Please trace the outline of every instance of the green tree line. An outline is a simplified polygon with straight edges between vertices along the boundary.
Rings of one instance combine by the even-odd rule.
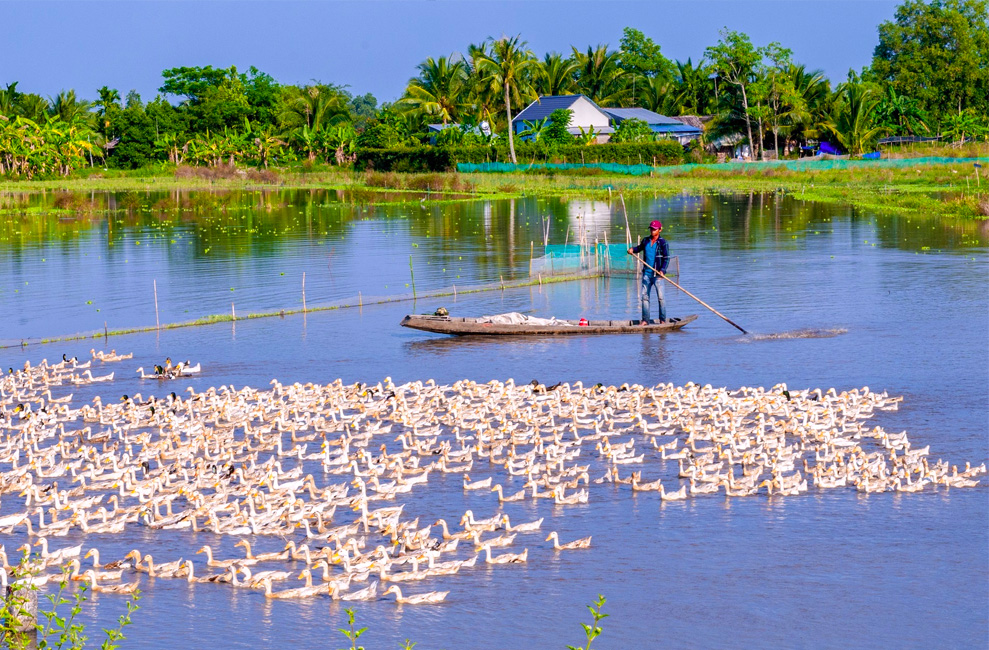
[[[14,177],[62,175],[84,166],[136,168],[157,163],[200,165],[237,164],[262,167],[292,163],[350,165],[358,150],[402,147],[483,145],[504,148],[508,158],[515,162],[515,135],[509,127],[514,115],[541,95],[583,94],[604,107],[642,107],[667,116],[706,116],[705,143],[749,143],[756,158],[768,149],[784,156],[811,141],[827,140],[849,154],[869,152],[884,135],[937,136],[950,143],[986,137],[989,130],[989,0],[906,0],[879,29],[872,64],[836,83],[793,59],[793,52],[778,43],[756,44],[745,34],[725,28],[699,61],[667,59],[658,43],[636,28],[627,27],[617,47],[600,45],[536,55],[519,35],[469,44],[465,51],[422,61],[397,102],[380,106],[372,94],[354,95],[344,87],[317,82],[306,85],[281,84],[257,68],[178,67],[163,71],[159,94],[147,103],[133,90],[123,97],[117,89],[101,87],[90,102],[70,90],[49,98],[23,91],[16,82],[0,90],[0,174]],[[526,126],[525,138],[551,146],[594,142],[593,132],[574,136],[565,128],[566,113]],[[623,143],[655,139],[645,124],[623,123],[613,139]],[[427,124],[461,125],[432,135]],[[491,136],[477,128],[483,121],[491,125]]]

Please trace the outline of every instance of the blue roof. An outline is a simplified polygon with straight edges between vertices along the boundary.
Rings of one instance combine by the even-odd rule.
[[[702,130],[690,125],[677,122],[674,124],[663,124],[659,125],[651,124],[650,127],[654,132],[673,133],[698,134],[702,133]]]
[[[548,118],[553,111],[560,109],[569,109],[576,101],[582,97],[596,107],[595,103],[584,95],[578,94],[576,95],[552,96],[541,96],[538,100],[533,102],[512,119],[513,123],[523,120],[528,121],[533,121]]]
[[[627,119],[638,119],[645,122],[650,125],[677,125],[682,123],[673,119],[643,108],[604,108],[603,111],[610,117],[619,123]]]

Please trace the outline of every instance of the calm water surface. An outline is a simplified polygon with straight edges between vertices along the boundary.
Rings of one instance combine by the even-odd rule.
[[[4,197],[0,225],[0,331],[2,368],[113,347],[136,358],[118,365],[114,383],[75,391],[74,401],[231,384],[265,387],[273,377],[285,382],[477,379],[657,383],[851,388],[865,386],[905,397],[900,411],[883,413],[869,423],[908,433],[916,446],[931,445],[931,457],[977,464],[989,460],[989,237],[983,224],[880,216],[771,196],[682,196],[628,201],[635,233],[657,217],[681,263],[681,283],[757,335],[745,337],[674,290],[666,290],[671,315],[703,314],[697,322],[676,334],[505,340],[450,339],[397,327],[403,314],[446,306],[455,316],[512,311],[577,318],[636,316],[635,283],[617,277],[380,305],[368,298],[408,293],[410,254],[419,291],[527,278],[532,242],[540,243],[548,219],[551,243],[563,243],[582,231],[603,241],[625,241],[624,217],[605,202],[541,200],[431,204],[344,203],[332,192],[215,195],[177,194],[94,195],[95,212],[74,218],[45,211],[57,197]],[[447,604],[433,608],[397,607],[390,600],[356,605],[368,648],[392,648],[408,637],[424,648],[535,648],[579,643],[587,605],[599,592],[608,598],[601,649],[640,647],[985,647],[989,642],[989,503],[984,489],[865,495],[841,490],[792,498],[698,498],[678,503],[608,487],[597,488],[589,506],[561,509],[530,501],[503,507],[518,522],[545,516],[564,540],[594,534],[593,549],[559,556],[533,535],[528,566],[472,570],[425,583],[423,589],[451,589]],[[344,607],[325,600],[269,603],[263,596],[211,585],[144,579],[145,594],[126,647],[337,647]],[[153,280],[162,323],[223,314],[300,308],[303,271],[308,305],[347,302],[361,292],[365,307],[134,335],[20,348],[20,340],[155,324]],[[155,533],[138,527],[122,536],[71,536],[61,541],[97,545],[110,558],[136,547],[168,561],[208,543],[232,557],[234,540],[203,533]],[[408,514],[456,519],[467,508],[484,517],[498,509],[490,493],[465,494],[456,474],[410,500]],[[166,355],[204,364],[203,376],[164,387],[134,378],[133,369],[160,363]],[[107,627],[124,606],[120,597],[102,595],[85,605],[84,620]],[[774,338],[773,334],[807,330],[843,330],[832,338]],[[260,539],[259,550],[280,548],[282,541]],[[15,508],[15,496],[5,496],[0,514]],[[2,540],[9,550],[24,540]]]

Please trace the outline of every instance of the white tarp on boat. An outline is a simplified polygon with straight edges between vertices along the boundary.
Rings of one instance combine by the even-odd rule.
[[[507,313],[480,317],[479,322],[497,324],[526,325],[551,326],[573,326],[572,324],[553,318],[540,318],[516,312]]]

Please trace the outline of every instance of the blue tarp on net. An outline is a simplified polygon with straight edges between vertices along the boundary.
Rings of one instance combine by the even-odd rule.
[[[573,275],[582,273],[608,275],[635,275],[639,270],[638,259],[627,254],[627,244],[609,244],[599,243],[595,245],[582,246],[577,244],[545,245],[543,256],[532,259],[531,275],[551,276],[556,275]],[[673,257],[670,264],[669,275],[679,276],[679,258]]]

